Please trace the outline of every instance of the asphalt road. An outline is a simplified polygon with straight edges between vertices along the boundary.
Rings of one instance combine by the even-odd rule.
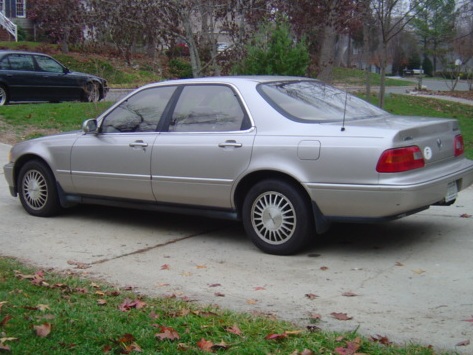
[[[45,219],[32,217],[24,212],[18,200],[10,196],[4,178],[0,176],[0,255],[15,257],[42,268],[53,268],[57,270],[73,270],[88,277],[102,279],[120,286],[134,286],[137,292],[154,296],[173,295],[242,312],[271,314],[304,326],[310,324],[311,315],[319,314],[321,318],[317,325],[326,330],[356,331],[367,336],[383,335],[398,343],[416,342],[466,354],[473,354],[473,345],[459,346],[455,344],[469,340],[473,343],[473,324],[464,320],[473,319],[473,188],[463,191],[454,205],[449,207],[434,207],[427,211],[390,223],[375,225],[336,225],[326,234],[318,238],[310,248],[297,256],[283,257],[263,254],[247,240],[240,223],[176,215],[91,206],[75,207],[59,217]],[[0,166],[5,164],[9,146],[0,143]],[[346,313],[350,320],[336,320],[330,315],[334,312]]]

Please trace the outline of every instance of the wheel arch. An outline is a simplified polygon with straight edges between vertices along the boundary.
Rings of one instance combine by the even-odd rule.
[[[35,160],[43,163],[51,172],[54,177],[54,173],[50,167],[50,166],[46,160],[39,156],[34,154],[25,154],[17,159],[14,166],[13,173],[13,179],[15,192],[18,193],[18,180],[19,174],[21,169],[27,162]]]
[[[279,171],[267,170],[263,170],[259,171],[256,171],[244,177],[238,184],[234,194],[234,201],[236,210],[240,219],[241,219],[243,203],[246,195],[252,186],[261,181],[269,179],[277,179],[290,184],[299,190],[302,195],[309,201],[312,209],[312,213],[317,233],[321,234],[327,231],[330,226],[330,222],[322,213],[316,202],[311,199],[309,193],[297,179],[290,175]]]
[[[235,190],[234,197],[234,201],[236,209],[241,216],[241,211],[243,204],[244,199],[246,195],[252,186],[261,181],[269,179],[276,179],[284,181],[296,187],[310,202],[310,197],[307,191],[298,180],[291,176],[285,173],[277,171],[267,170],[262,170],[250,173],[240,180]]]

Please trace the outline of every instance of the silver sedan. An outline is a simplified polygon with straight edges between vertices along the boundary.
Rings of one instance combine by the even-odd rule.
[[[267,253],[290,254],[298,251],[317,234],[326,231],[332,222],[368,222],[393,220],[438,205],[452,205],[459,191],[473,184],[473,161],[465,159],[463,140],[457,120],[447,119],[394,116],[359,99],[316,80],[304,78],[256,77],[221,77],[168,81],[145,86],[127,96],[97,118],[85,121],[82,131],[45,137],[19,143],[12,148],[9,161],[4,170],[12,196],[18,195],[25,210],[32,215],[44,217],[56,214],[62,209],[81,203],[88,203],[197,214],[242,220],[245,230],[256,246]]]

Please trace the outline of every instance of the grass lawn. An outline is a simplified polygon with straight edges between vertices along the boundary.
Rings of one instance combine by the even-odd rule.
[[[0,353],[25,354],[129,354],[133,353],[154,354],[201,354],[213,352],[223,354],[352,354],[435,354],[432,348],[413,345],[398,347],[392,344],[386,337],[376,336],[372,339],[363,338],[354,332],[346,334],[338,334],[321,331],[317,326],[318,319],[316,314],[309,325],[303,328],[269,318],[247,314],[238,314],[209,307],[199,307],[189,301],[173,297],[165,298],[150,298],[138,295],[130,290],[118,289],[109,285],[84,279],[76,275],[60,275],[47,271],[28,268],[13,259],[0,257]]]

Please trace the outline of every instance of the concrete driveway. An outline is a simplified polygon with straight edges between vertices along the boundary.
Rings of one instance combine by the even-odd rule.
[[[243,312],[271,314],[304,326],[310,324],[310,318],[320,314],[319,326],[326,330],[342,330],[355,331],[368,336],[382,335],[401,343],[413,341],[460,353],[473,354],[473,345],[455,346],[467,340],[473,341],[473,323],[467,321],[473,317],[473,188],[463,191],[454,205],[449,207],[434,207],[427,211],[395,222],[376,225],[336,225],[303,253],[288,257],[266,255],[257,250],[246,237],[239,223],[175,215],[91,206],[84,206],[73,209],[58,217],[46,219],[31,217],[24,212],[18,200],[10,196],[4,178],[0,176],[0,255],[15,257],[42,268],[71,269],[90,277],[99,278],[121,286],[134,286],[138,292],[154,296],[174,295]],[[5,164],[9,146],[0,143],[0,166]],[[342,321],[331,317],[332,312],[346,313],[350,320]]]

